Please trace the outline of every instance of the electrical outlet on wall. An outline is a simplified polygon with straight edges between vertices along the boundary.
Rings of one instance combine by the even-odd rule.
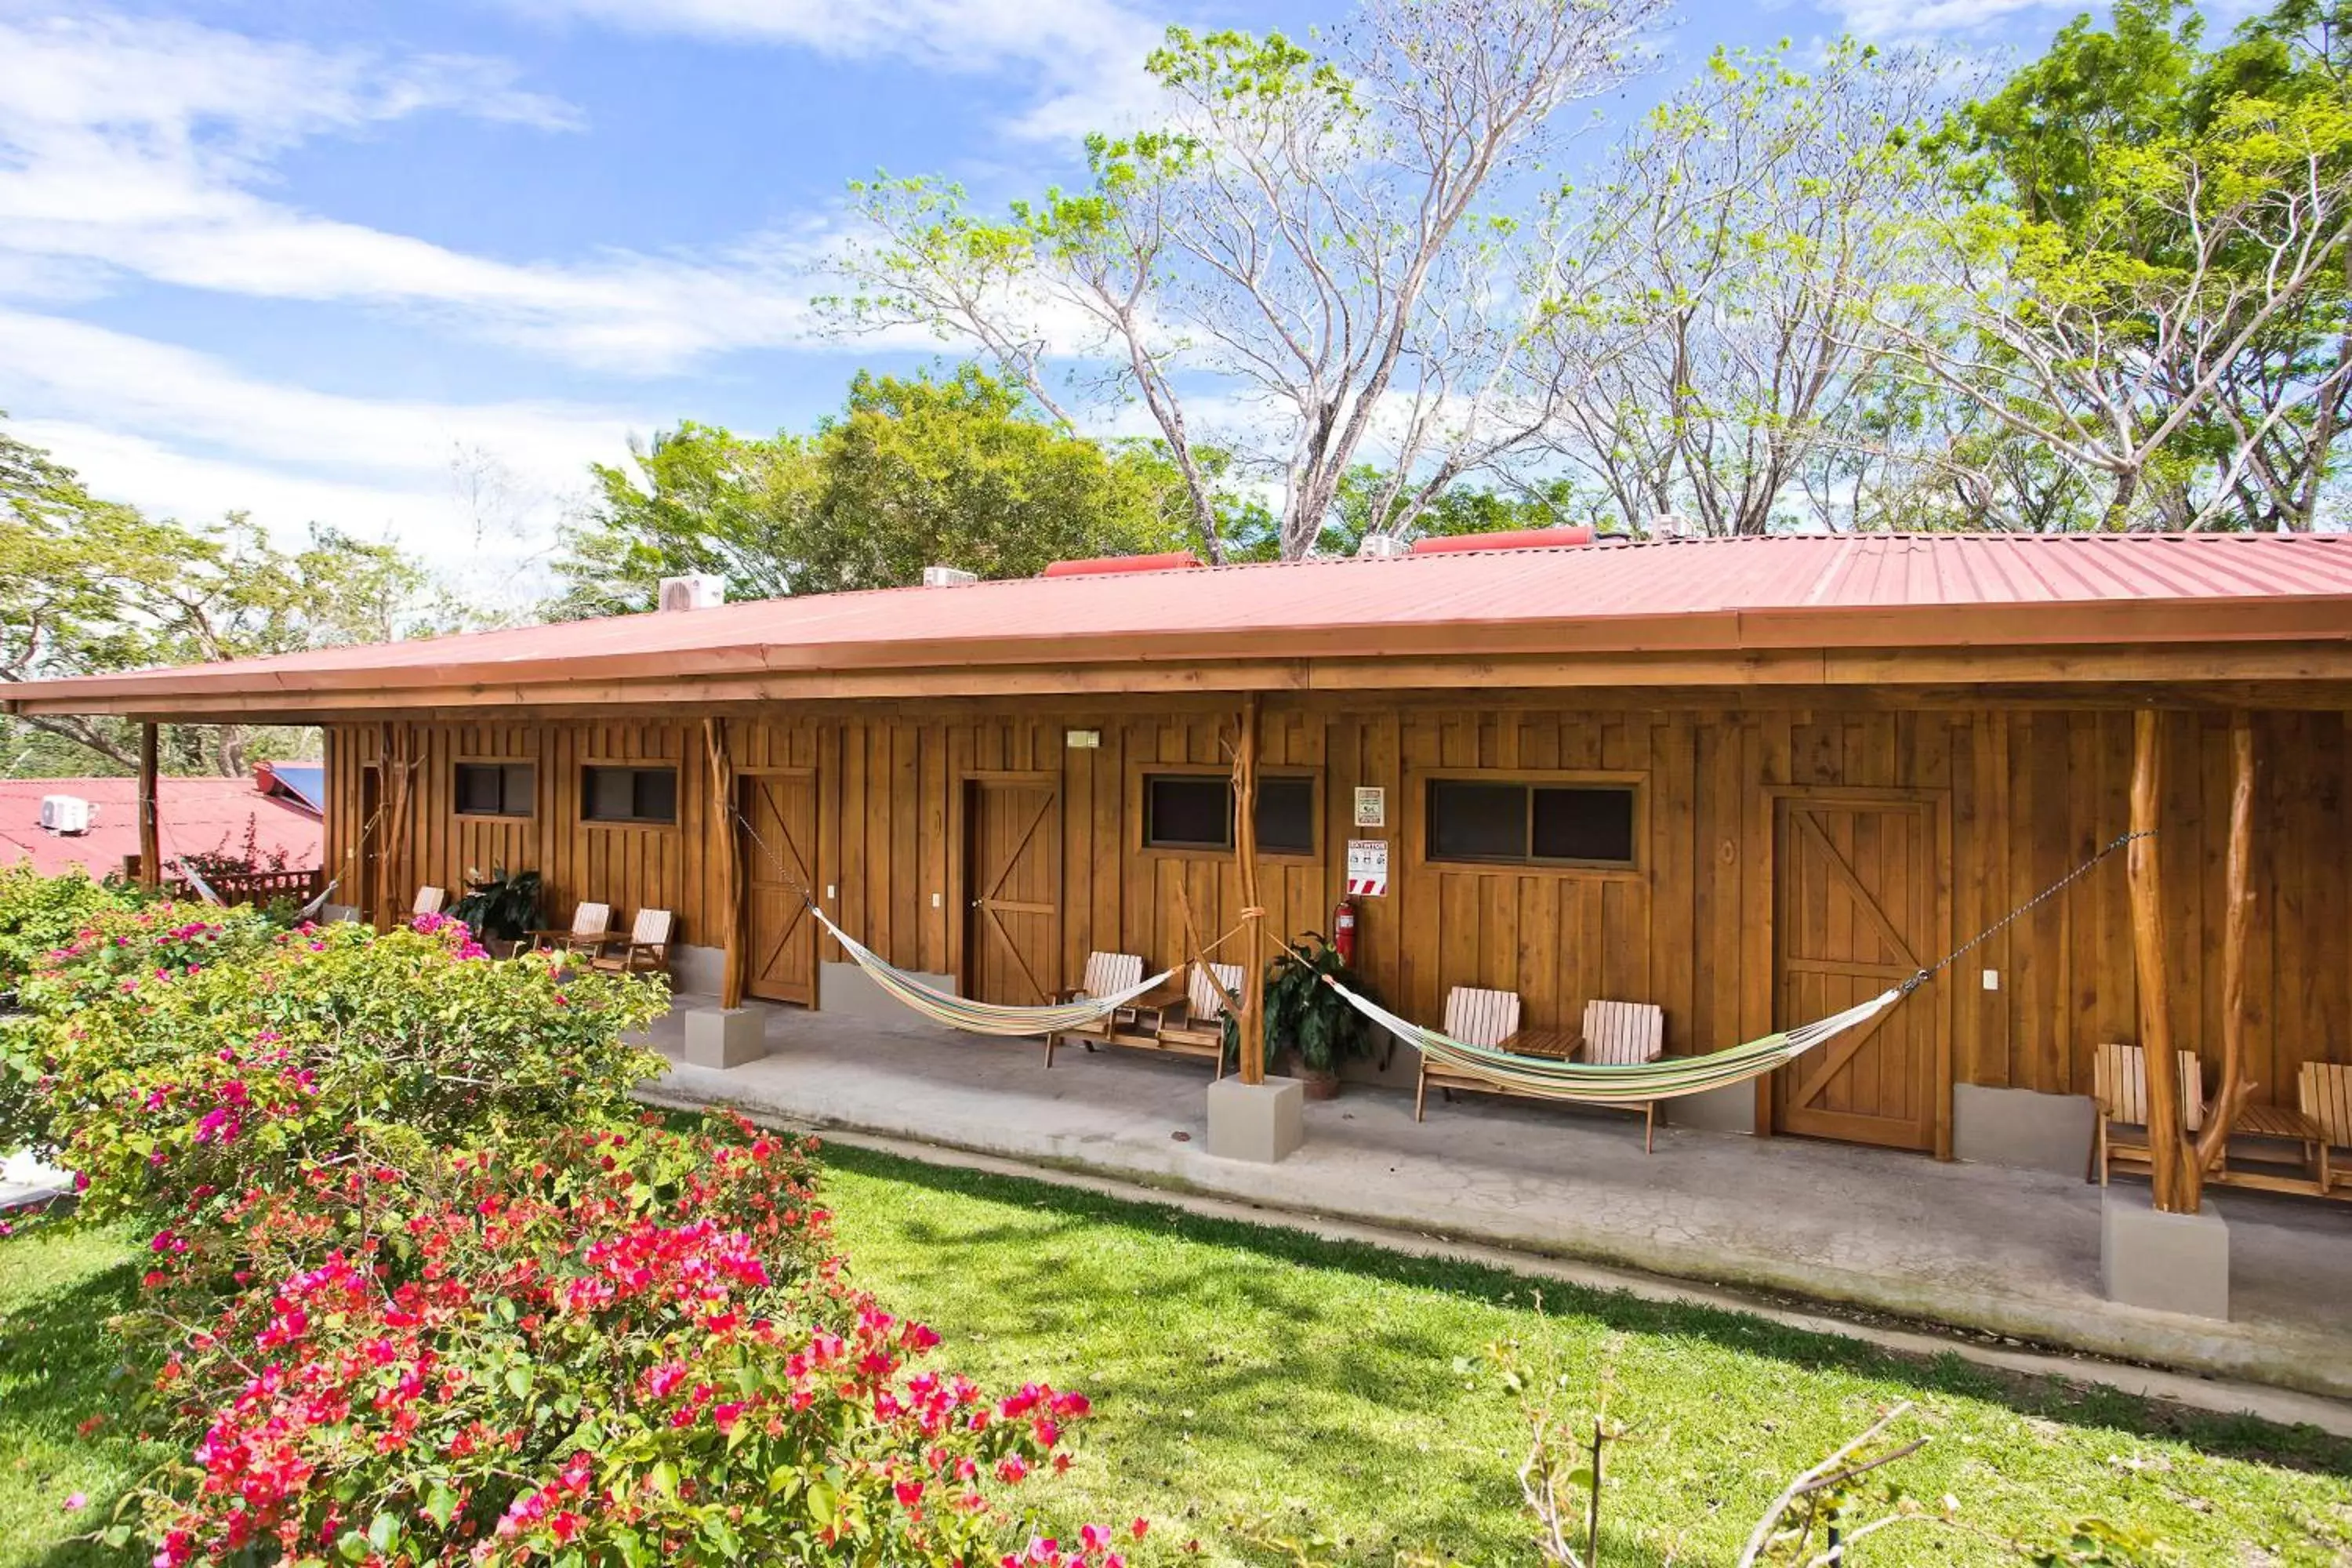
[[[930,902],[931,908],[938,909],[943,907],[943,894],[936,891],[931,896]]]
[[[2000,974],[1998,970],[1989,968],[1982,971],[1982,988],[1989,992],[1997,992],[2000,988]]]

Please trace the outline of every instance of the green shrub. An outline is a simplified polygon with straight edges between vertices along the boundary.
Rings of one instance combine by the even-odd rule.
[[[40,874],[26,861],[0,868],[0,993],[13,989],[24,973],[57,949],[64,946],[102,912],[137,908],[145,900],[138,890],[118,881],[96,881],[79,867],[56,878]]]
[[[629,1117],[631,1087],[662,1069],[659,1057],[624,1042],[667,1005],[658,980],[565,971],[552,954],[491,963],[458,922],[434,916],[381,936],[354,924],[278,929],[257,913],[163,906],[106,912],[24,978],[19,994],[30,1015],[11,1022],[6,1048],[32,1093],[22,1096],[0,1140],[51,1145],[87,1184],[81,1212],[91,1219],[141,1214],[201,1242],[222,1205],[252,1188],[283,1189],[307,1171],[371,1152],[397,1165],[445,1150]]]

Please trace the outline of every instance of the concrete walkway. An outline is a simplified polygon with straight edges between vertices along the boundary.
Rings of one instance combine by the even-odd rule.
[[[728,1071],[677,1061],[681,1014],[662,1020],[651,1038],[673,1061],[656,1093],[672,1102],[731,1104],[816,1129],[842,1129],[1349,1222],[1838,1304],[2103,1356],[2343,1399],[2352,1387],[2352,1207],[2229,1192],[2212,1200],[2230,1221],[2233,1265],[2232,1321],[2222,1322],[2113,1306],[2097,1294],[2099,1189],[2051,1173],[1956,1163],[1794,1139],[1759,1140],[1661,1126],[1655,1154],[1644,1158],[1638,1118],[1481,1098],[1433,1105],[1426,1123],[1412,1122],[1410,1095],[1351,1085],[1339,1100],[1307,1107],[1307,1148],[1276,1167],[1217,1160],[1202,1152],[1204,1064],[1123,1052],[1063,1051],[1049,1073],[1037,1046],[956,1035],[911,1017],[880,1019],[766,1008],[766,1058]]]

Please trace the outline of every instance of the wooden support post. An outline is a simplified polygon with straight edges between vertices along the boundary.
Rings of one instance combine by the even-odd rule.
[[[2246,1077],[2247,951],[2254,911],[2252,867],[2255,770],[2252,730],[2249,715],[2242,711],[2233,714],[2231,731],[2232,784],[2225,871],[2222,1027],[2223,1059],[2220,1088],[2196,1145],[2194,1178],[2200,1183],[2223,1154],[2231,1131],[2256,1085]]]
[[[140,868],[140,886],[152,891],[161,886],[160,824],[158,800],[159,778],[159,732],[157,724],[149,721],[141,725],[138,784],[138,811]]]
[[[381,731],[387,808],[383,856],[385,906],[378,919],[385,929],[397,924],[405,917],[416,890],[408,866],[411,832],[411,795],[415,765],[409,756],[410,728],[404,723],[386,722]]]
[[[718,904],[725,922],[722,933],[723,954],[719,998],[722,1009],[738,1009],[743,1005],[745,919],[741,837],[736,819],[736,777],[726,742],[726,720],[710,716],[703,721],[711,777],[713,818],[717,830]]]
[[[1263,1011],[1265,953],[1262,908],[1259,902],[1256,832],[1255,812],[1258,785],[1258,696],[1253,692],[1244,698],[1235,753],[1234,782],[1235,842],[1243,920],[1247,929],[1245,973],[1240,1021],[1239,1077],[1243,1084],[1262,1084],[1266,1077]]]
[[[2200,1205],[2194,1163],[2182,1121],[2182,1090],[2170,1027],[2168,968],[2162,921],[2161,874],[2158,826],[2162,778],[2160,715],[2145,708],[2135,713],[2134,760],[2130,789],[2130,827],[2136,835],[2128,848],[2128,869],[2141,1051],[2147,1089],[2147,1126],[2154,1206],[2163,1212],[2196,1213]]]

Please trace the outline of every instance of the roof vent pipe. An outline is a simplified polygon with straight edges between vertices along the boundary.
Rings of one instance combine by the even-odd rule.
[[[1387,559],[1405,556],[1411,553],[1411,544],[1405,540],[1394,534],[1379,532],[1366,534],[1360,541],[1355,552],[1356,557],[1361,559]]]
[[[924,568],[921,580],[923,587],[930,588],[955,587],[975,584],[979,580],[975,573],[945,565],[930,565]]]
[[[724,579],[715,574],[698,574],[662,578],[658,586],[656,607],[661,612],[692,611],[715,607],[724,603]]]

